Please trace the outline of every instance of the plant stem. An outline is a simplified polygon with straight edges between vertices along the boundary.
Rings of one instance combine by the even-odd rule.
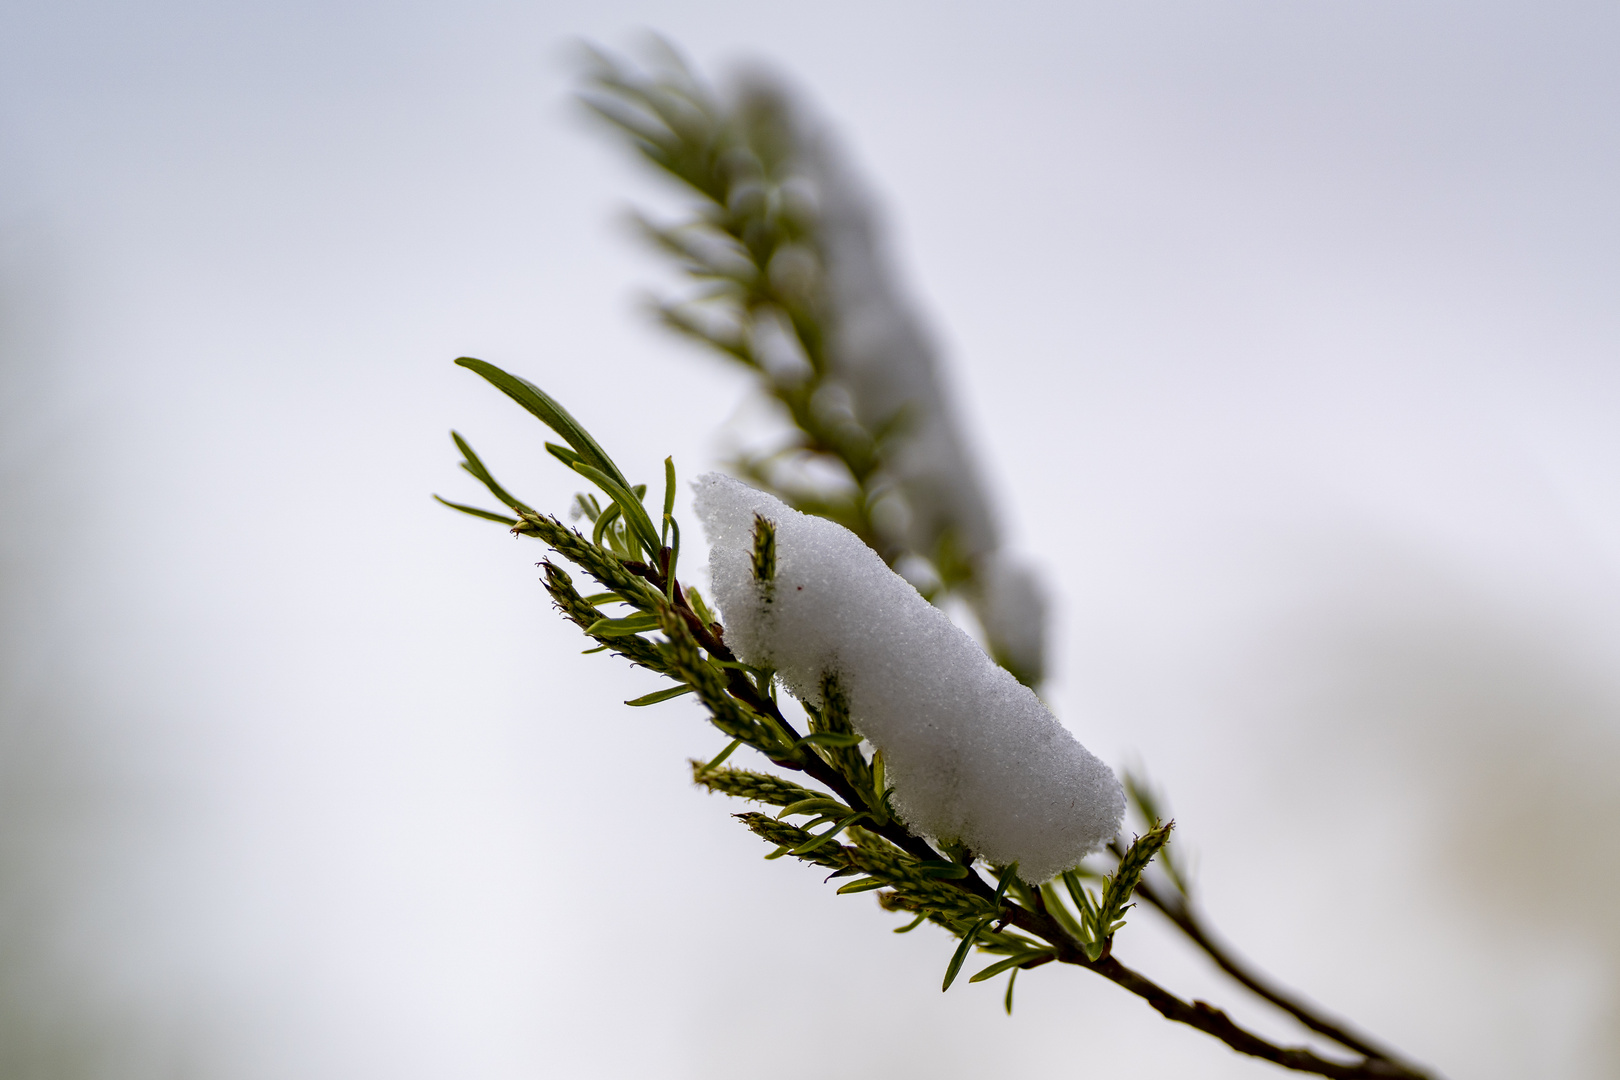
[[[1265,1060],[1289,1069],[1342,1080],[1431,1080],[1430,1075],[1382,1056],[1369,1056],[1357,1063],[1343,1063],[1324,1058],[1305,1048],[1279,1046],[1239,1026],[1225,1012],[1203,1001],[1185,1002],[1111,956],[1106,956],[1095,962],[1086,961],[1082,955],[1078,960],[1060,955],[1061,960],[1087,967],[1143,999],[1169,1020],[1185,1024],[1215,1037],[1236,1051]]]
[[[1290,1015],[1307,1028],[1367,1057],[1399,1062],[1398,1056],[1372,1039],[1356,1031],[1343,1021],[1329,1018],[1290,992],[1276,986],[1241,961],[1216,939],[1187,901],[1181,897],[1168,898],[1146,881],[1138,884],[1137,893],[1164,916],[1211,959],[1223,972],[1252,993]]]

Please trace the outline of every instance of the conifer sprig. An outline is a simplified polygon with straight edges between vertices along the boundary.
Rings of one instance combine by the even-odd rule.
[[[507,393],[566,440],[568,448],[547,444],[554,457],[595,484],[608,506],[587,494],[575,498],[594,525],[591,538],[524,504],[501,487],[463,438],[454,436],[466,469],[517,517],[455,503],[445,505],[543,541],[555,554],[584,571],[606,591],[584,597],[567,572],[548,559],[542,562],[545,586],[561,614],[604,650],[672,679],[675,685],[626,703],[645,707],[686,693],[695,697],[730,744],[713,761],[692,764],[694,783],[727,795],[779,807],[777,815],[748,811],[735,816],[773,847],[766,858],[790,857],[830,871],[840,894],[877,892],[881,906],[945,928],[958,942],[944,973],[948,989],[974,952],[995,958],[968,981],[1009,975],[1004,1005],[1010,1013],[1015,973],[1058,961],[1090,969],[1147,1000],[1166,1017],[1214,1035],[1235,1049],[1298,1070],[1349,1080],[1377,1077],[1423,1077],[1390,1057],[1370,1054],[1354,1065],[1330,1061],[1304,1049],[1278,1046],[1236,1025],[1224,1013],[1201,1002],[1187,1003],[1118,961],[1110,952],[1133,894],[1143,890],[1142,874],[1168,841],[1171,826],[1154,827],[1119,853],[1119,866],[1094,897],[1073,873],[1062,876],[1076,910],[1070,911],[1051,885],[1032,888],[1017,880],[1016,866],[994,867],[994,885],[982,876],[971,853],[917,836],[893,815],[880,756],[865,754],[837,679],[824,681],[822,705],[808,709],[810,732],[802,737],[777,705],[771,673],[742,665],[724,644],[724,629],[698,596],[676,579],[678,530],[673,514],[673,463],[666,461],[662,529],[654,530],[644,506],[645,486],[631,485],[582,425],[538,388],[483,361],[459,361]],[[752,746],[780,768],[805,774],[820,790],[772,774],[721,766],[721,760],[740,745]],[[759,579],[769,582],[775,554],[769,530],[756,530],[753,556]],[[602,604],[627,606],[631,614],[607,614]]]

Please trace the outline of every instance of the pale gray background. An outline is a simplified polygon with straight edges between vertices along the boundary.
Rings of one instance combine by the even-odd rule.
[[[963,1077],[1022,1074],[1253,1077],[1269,1074],[1079,971],[1027,974],[1010,1021],[994,985],[936,989],[949,947],[937,932],[894,938],[869,897],[834,898],[809,871],[778,863],[686,780],[683,757],[719,748],[690,704],[623,710],[653,680],[579,649],[534,582],[539,548],[436,508],[427,492],[471,496],[445,432],[457,425],[530,501],[559,508],[574,487],[540,452],[538,427],[449,359],[470,352],[531,375],[571,405],[637,477],[672,452],[688,477],[714,461],[743,379],[658,335],[634,311],[637,292],[664,280],[619,224],[625,204],[669,201],[570,105],[572,39],[627,46],[646,25],[668,32],[710,71],[750,55],[778,63],[811,92],[891,211],[895,256],[951,363],[951,381],[1019,545],[1046,568],[1060,604],[1052,699],[1083,740],[1111,761],[1142,760],[1167,788],[1216,922],[1266,967],[1456,1078],[1620,1076],[1620,605],[1619,8],[1600,3],[1244,2],[1014,4],[9,3],[0,27],[0,331],[4,473],[4,715],[0,722],[0,1065],[24,1078]],[[1177,989],[1246,1008],[1143,914],[1118,950]]]

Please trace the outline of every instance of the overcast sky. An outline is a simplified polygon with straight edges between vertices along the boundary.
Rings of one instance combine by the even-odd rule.
[[[688,783],[683,759],[720,748],[691,704],[623,710],[653,679],[580,649],[535,582],[539,548],[435,507],[427,494],[472,497],[446,433],[455,425],[531,504],[561,509],[573,488],[522,413],[449,360],[472,353],[530,376],[566,402],[637,478],[672,452],[687,477],[713,464],[746,382],[648,326],[637,297],[667,283],[623,225],[625,206],[673,203],[570,102],[578,38],[625,49],[656,27],[716,76],[743,58],[777,65],[836,127],[889,215],[891,254],[935,334],[1014,543],[1044,568],[1057,602],[1054,707],[1087,745],[1115,764],[1139,761],[1166,787],[1216,925],[1274,973],[1455,1078],[1620,1076],[1620,838],[1620,87],[1620,9],[1597,3],[706,4],[8,4],[0,38],[0,288],[6,510],[6,904],[9,1018],[85,1076],[268,1078],[961,1076],[1125,1067],[1148,1077],[1267,1075],[1081,971],[1031,972],[1009,1020],[994,986],[936,990],[949,947],[781,863]],[[1127,960],[1293,1039],[1222,986],[1144,913],[1118,944]]]

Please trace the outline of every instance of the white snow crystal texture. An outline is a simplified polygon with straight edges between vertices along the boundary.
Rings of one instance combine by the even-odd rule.
[[[804,514],[732,478],[710,473],[697,481],[695,507],[709,534],[711,588],[725,625],[725,641],[742,662],[774,668],[790,693],[818,705],[824,674],[836,672],[856,730],[883,753],[897,812],[913,830],[938,841],[959,842],[998,866],[1017,861],[1021,878],[1037,884],[1074,865],[1118,833],[1124,809],[1124,793],[1112,771],[1083,747],[1026,687],[990,660],[979,645],[845,527]],[[753,576],[751,554],[756,513],[775,525],[776,577],[767,591]]]

